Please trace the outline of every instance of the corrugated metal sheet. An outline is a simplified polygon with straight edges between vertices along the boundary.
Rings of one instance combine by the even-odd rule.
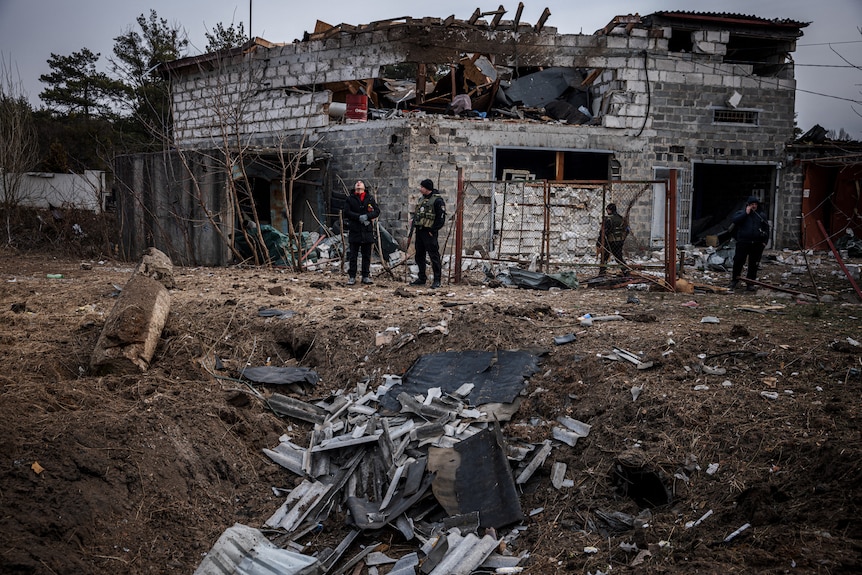
[[[651,17],[659,17],[686,20],[696,22],[721,22],[746,25],[752,25],[768,27],[773,26],[795,28],[807,27],[811,23],[797,21],[789,19],[768,19],[752,15],[748,15],[735,13],[717,12],[677,11],[659,11],[644,17],[645,20]]]
[[[195,571],[193,575],[320,575],[324,570],[316,558],[279,548],[272,544],[259,530],[238,523],[223,532],[221,536]]]

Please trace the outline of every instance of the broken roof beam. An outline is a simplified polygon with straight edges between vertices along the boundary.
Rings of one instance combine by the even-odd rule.
[[[494,18],[492,19],[491,26],[490,24],[491,29],[496,29],[506,11],[503,5],[500,5],[496,11],[492,12],[485,13],[484,15],[489,15],[494,14]]]
[[[540,17],[534,28],[535,32],[540,32],[543,28],[547,20],[551,14],[550,10],[546,7]]]
[[[513,30],[517,31],[520,20],[524,7],[523,2],[519,2],[515,17],[513,21]]]

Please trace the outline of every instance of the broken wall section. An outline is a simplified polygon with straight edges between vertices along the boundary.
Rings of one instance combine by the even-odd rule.
[[[538,32],[519,32],[483,29],[462,24],[444,25],[440,19],[425,19],[361,32],[342,32],[329,38],[284,45],[261,46],[240,56],[213,61],[206,67],[191,57],[173,62],[166,67],[171,72],[176,145],[197,147],[210,145],[224,133],[238,136],[234,131],[239,126],[239,137],[254,144],[271,145],[271,140],[286,131],[316,131],[338,121],[329,115],[333,85],[352,83],[354,91],[370,79],[378,78],[384,66],[411,63],[457,64],[466,53],[486,55],[496,66],[512,70],[553,67],[575,68],[589,70],[623,66],[633,50],[666,50],[666,40],[647,36],[645,29],[628,36],[559,35],[554,28],[545,28]],[[597,94],[603,97],[603,88],[596,86]],[[616,110],[622,116],[627,110]]]

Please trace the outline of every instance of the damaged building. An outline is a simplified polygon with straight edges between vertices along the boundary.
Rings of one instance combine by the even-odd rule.
[[[277,44],[256,37],[240,48],[173,61],[162,66],[171,83],[175,153],[192,152],[205,158],[222,157],[203,170],[216,197],[230,178],[243,182],[256,212],[280,229],[337,225],[340,201],[356,179],[364,179],[382,206],[381,222],[397,240],[406,238],[419,181],[430,177],[453,207],[460,180],[494,182],[516,180],[562,182],[660,181],[676,173],[677,243],[696,244],[725,230],[727,216],[752,194],[760,197],[772,223],[772,247],[799,245],[802,169],[788,165],[786,147],[794,135],[795,80],[792,53],[806,23],[738,14],[673,11],[617,16],[595,34],[566,34],[549,25],[550,13],[547,8],[536,23],[521,22],[522,4],[515,13],[475,11],[470,18],[401,18],[358,25],[317,23],[315,31],[292,43]],[[625,211],[634,232],[662,248],[665,234],[665,187],[657,186]],[[240,220],[241,207],[209,196],[220,238],[231,238]],[[126,162],[117,173],[130,190],[143,181],[140,163]],[[227,263],[230,253],[226,250],[190,259],[209,264]],[[125,217],[134,222],[150,216],[128,204]],[[186,245],[202,245],[200,225]],[[177,261],[187,261],[169,247],[159,245]]]
[[[862,255],[862,142],[857,141],[832,139],[822,126],[816,125],[788,147],[788,159],[803,169],[801,246],[807,249],[827,250],[827,236],[840,249],[846,249],[853,255]]]

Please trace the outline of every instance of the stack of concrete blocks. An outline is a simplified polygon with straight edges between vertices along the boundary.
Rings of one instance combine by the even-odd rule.
[[[495,232],[498,236],[495,243],[499,250],[499,258],[529,259],[537,258],[541,253],[541,244],[544,219],[542,215],[543,197],[543,188],[541,183],[533,184],[526,182],[503,182],[495,186],[494,200],[495,212]]]
[[[573,263],[580,261],[583,255],[595,252],[594,246],[601,220],[601,192],[593,187],[551,186],[549,241],[550,252],[549,256],[550,262]]]

